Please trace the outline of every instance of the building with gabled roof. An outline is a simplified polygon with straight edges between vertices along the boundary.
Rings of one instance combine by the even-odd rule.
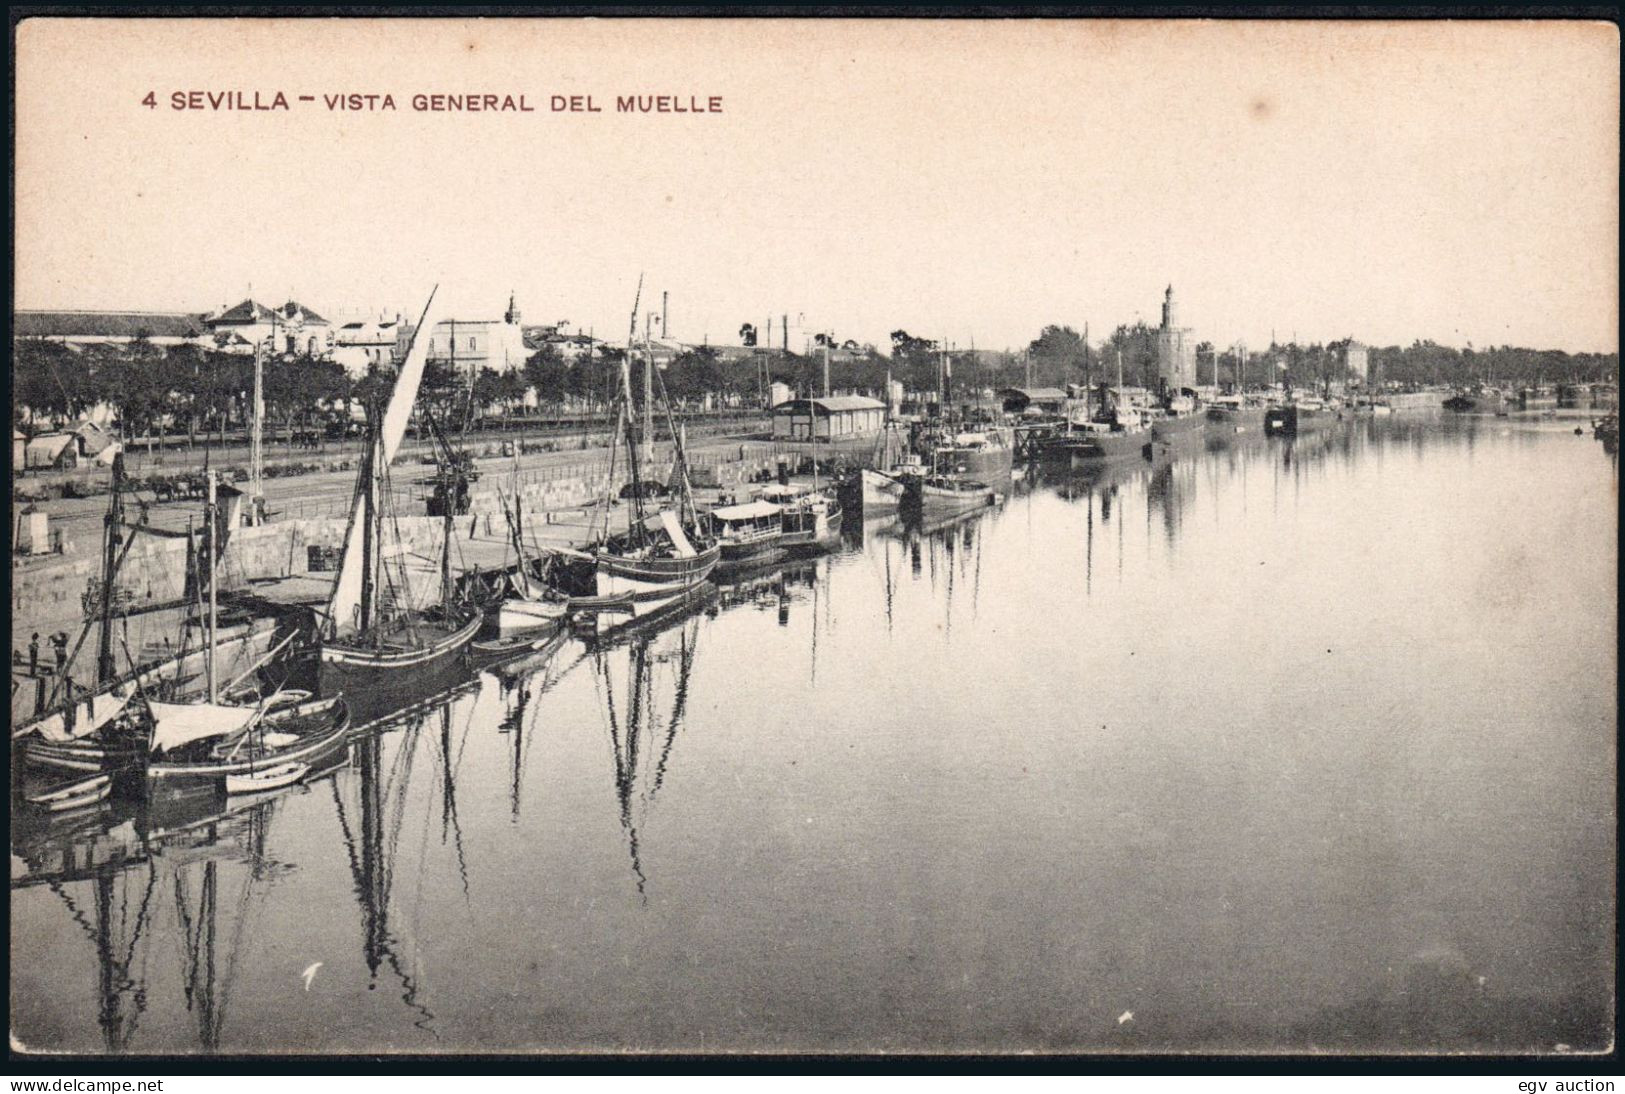
[[[253,352],[262,345],[271,353],[319,356],[327,356],[335,345],[332,323],[318,313],[292,300],[276,308],[270,308],[252,299],[245,299],[236,305],[222,308],[203,317],[202,321],[216,345],[231,352]]]
[[[19,310],[14,313],[13,338],[38,338],[73,345],[106,344],[128,344],[143,336],[154,345],[206,344],[210,343],[210,332],[199,314],[190,313],[129,311],[65,310]]]
[[[884,427],[885,403],[863,396],[845,395],[789,399],[772,407],[774,440],[817,440],[832,441],[875,434]]]

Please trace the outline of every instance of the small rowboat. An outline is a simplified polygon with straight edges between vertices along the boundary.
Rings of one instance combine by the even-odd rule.
[[[310,770],[309,763],[289,762],[241,774],[230,774],[225,777],[227,794],[251,793],[284,787],[302,779]]]
[[[498,629],[505,632],[543,627],[557,623],[569,612],[567,602],[560,600],[532,599],[514,597],[503,601],[498,609]]]
[[[28,796],[26,800],[32,805],[50,812],[63,812],[103,802],[109,796],[112,786],[112,775],[105,773],[73,782],[40,794]]]
[[[635,598],[632,592],[628,591],[619,594],[585,597],[572,597],[568,603],[568,608],[571,613],[582,613],[587,614],[620,612],[631,613],[634,609]]]
[[[478,640],[472,643],[471,647],[476,658],[486,662],[531,651],[539,648],[551,640],[558,630],[556,626],[546,634],[538,634],[534,627],[529,632],[486,640]]]

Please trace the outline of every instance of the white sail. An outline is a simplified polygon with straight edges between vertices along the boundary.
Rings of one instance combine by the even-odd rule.
[[[394,388],[381,423],[382,457],[386,465],[393,459],[404,437],[427,360],[431,333],[436,319],[434,312],[435,290],[431,295],[416,327],[405,359],[401,364]],[[339,574],[329,606],[329,617],[340,631],[354,630],[358,623],[363,581],[363,498],[358,494],[352,508]]]
[[[230,734],[247,726],[260,713],[256,707],[225,706],[205,703],[177,704],[149,702],[153,718],[152,751],[167,751],[191,741]]]
[[[40,720],[34,728],[45,739],[59,743],[90,735],[122,712],[129,700],[129,695],[113,692],[108,692],[92,696],[87,705],[76,709],[76,718],[71,730],[67,725],[65,716],[61,713],[52,714]]]

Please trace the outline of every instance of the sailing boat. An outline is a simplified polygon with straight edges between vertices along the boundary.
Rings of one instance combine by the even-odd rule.
[[[520,490],[518,450],[516,445],[514,457],[512,506],[504,506],[517,565],[508,578],[510,593],[498,606],[497,621],[499,630],[505,634],[511,631],[529,631],[562,623],[568,612],[568,603],[546,584],[536,579],[532,558],[527,554],[524,543],[523,499]]]
[[[201,597],[206,573],[210,607],[203,621],[207,635],[204,648],[193,655],[185,652],[143,669],[125,645],[128,672],[118,673],[114,658],[115,584],[134,537],[123,523],[121,495],[123,471],[122,456],[115,458],[113,498],[107,515],[102,578],[98,589],[99,611],[87,621],[79,639],[82,644],[96,623],[99,631],[96,660],[97,690],[82,697],[67,696],[71,681],[58,679],[64,701],[48,713],[24,725],[13,735],[21,738],[22,758],[31,766],[101,775],[141,762],[151,738],[151,699],[178,691],[184,668],[201,656],[210,703],[258,669],[287,644],[278,644],[229,685],[218,689],[216,667],[226,646],[241,653],[265,634],[253,630],[222,644],[215,625],[215,576],[222,558],[222,524],[214,477],[210,475],[204,557],[197,558],[197,594]],[[111,783],[91,778],[30,797],[31,803],[50,810],[75,808],[105,799]],[[227,732],[235,723],[228,719],[222,722]],[[234,719],[241,708],[229,708]]]
[[[679,486],[676,509],[664,506],[651,513],[647,509],[646,474],[639,448],[652,456],[652,353],[645,351],[645,433],[640,447],[632,423],[633,402],[630,373],[641,279],[624,356],[621,363],[621,391],[611,452],[610,485],[613,489],[615,449],[622,442],[626,443],[629,463],[631,512],[625,533],[608,533],[607,492],[604,534],[583,558],[591,561],[591,575],[572,574],[574,589],[604,605],[630,606],[635,615],[661,608],[705,582],[721,557],[721,544],[702,528],[694,502],[681,438],[675,428],[671,429],[675,454],[674,476]]]
[[[322,693],[378,687],[402,670],[431,674],[456,663],[482,624],[481,612],[452,602],[449,574],[452,510],[446,507],[442,548],[441,604],[425,609],[410,606],[411,578],[403,564],[392,569],[385,560],[401,561],[406,553],[403,543],[384,548],[385,530],[398,528],[389,513],[388,469],[403,439],[426,364],[435,294],[431,291],[383,414],[368,414],[368,448],[358,480],[338,578],[326,612],[326,634],[320,650]],[[384,585],[390,585],[391,603],[384,602]]]

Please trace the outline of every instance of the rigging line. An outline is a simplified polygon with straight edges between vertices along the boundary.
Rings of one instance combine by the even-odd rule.
[[[181,929],[183,990],[188,1012],[194,1008],[194,995],[197,985],[196,953],[201,940],[201,921],[194,934],[186,893],[187,887],[182,869],[178,866],[172,876],[178,923]]]
[[[443,781],[445,814],[442,830],[442,844],[445,839],[446,820],[450,822],[459,871],[466,902],[469,897],[467,869],[455,795],[455,781],[452,768],[454,762],[449,756],[441,757],[439,774]],[[450,708],[449,703],[442,714],[445,720],[443,730],[449,726]],[[443,737],[443,744],[449,748],[449,739]]]
[[[70,912],[70,917],[79,924],[94,945],[97,941],[97,932],[73,899],[64,889],[61,881],[53,880],[48,883],[48,888],[63,900]]]
[[[662,786],[667,763],[686,708],[693,659],[697,647],[698,625],[697,619],[694,623],[692,636],[684,633],[680,659],[679,673],[672,714],[663,748],[657,762],[653,784],[648,796],[650,801]]]
[[[355,850],[355,839],[348,823],[338,785],[338,780],[334,779],[330,783],[337,814],[345,842],[346,852],[349,859],[352,878],[359,896],[363,891],[362,867]]]
[[[381,893],[386,903],[393,882],[394,868],[393,864],[398,854],[398,846],[407,803],[407,785],[417,750],[417,736],[423,724],[421,720],[412,726],[401,746],[405,759],[401,769],[402,783],[400,791],[393,804],[390,822],[392,828],[387,843],[381,877],[382,883]],[[397,763],[401,762],[401,754],[397,754]]]

